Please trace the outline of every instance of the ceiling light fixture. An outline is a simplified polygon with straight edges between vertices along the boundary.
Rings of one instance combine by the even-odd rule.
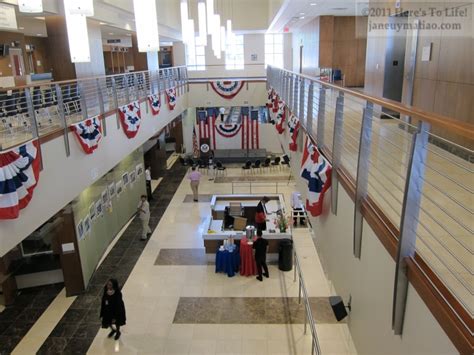
[[[70,14],[75,15],[94,16],[94,11],[93,0],[68,0],[68,7],[65,7],[65,11],[69,11]]]
[[[18,2],[19,12],[26,13],[39,13],[43,12],[43,7],[42,0],[19,0]]]
[[[203,0],[198,3],[198,12],[199,32],[199,42],[206,46],[207,44],[207,35],[206,6],[205,2]]]
[[[310,3],[310,6],[316,6],[318,4],[314,3]]]
[[[71,14],[68,10],[66,10],[70,8],[70,0],[64,0],[64,8],[66,9],[65,14],[67,31],[68,40],[71,59],[71,62],[75,63],[82,62],[90,62],[90,50],[86,16],[79,14]]]
[[[152,52],[159,51],[160,46],[159,41],[158,24],[156,6],[156,0],[133,0],[135,18],[138,48],[140,52]]]

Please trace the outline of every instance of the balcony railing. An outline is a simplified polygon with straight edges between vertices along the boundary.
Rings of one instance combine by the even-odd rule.
[[[86,118],[105,115],[132,101],[145,99],[147,95],[161,93],[166,89],[176,87],[179,93],[183,93],[187,82],[187,70],[185,66],[161,69],[156,71],[144,71],[66,81],[32,85],[4,89],[0,89],[0,151],[22,143],[31,139],[44,137],[58,131],[68,132],[70,125]],[[64,134],[67,152],[69,148],[67,140],[67,134]],[[106,134],[106,126],[103,133]]]
[[[436,295],[454,315],[453,323],[442,327],[458,326],[463,333],[463,342],[458,342],[457,347],[465,350],[469,347],[474,309],[473,217],[474,167],[474,151],[430,133],[430,125],[472,141],[474,135],[474,126],[437,115],[428,113],[388,100],[369,96],[361,92],[344,88],[307,76],[269,66],[267,70],[267,85],[275,90],[291,111],[298,117],[303,128],[333,165],[331,200],[332,213],[337,214],[337,193],[338,181],[351,189],[355,205],[353,246],[355,257],[361,258],[362,216],[366,217],[369,205],[373,213],[392,237],[385,245],[392,245],[391,253],[396,262],[396,279],[394,283],[393,316],[393,327],[395,334],[401,334],[403,327],[403,319],[410,266],[417,265],[427,279],[427,285],[435,289]]]

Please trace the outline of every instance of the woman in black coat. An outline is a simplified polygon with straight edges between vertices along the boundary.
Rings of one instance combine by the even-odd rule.
[[[104,292],[102,298],[100,317],[102,320],[102,328],[106,328],[110,327],[111,331],[108,336],[109,338],[115,335],[114,339],[118,340],[121,334],[120,327],[126,324],[126,316],[124,303],[122,299],[122,294],[116,279],[109,279],[104,288]]]

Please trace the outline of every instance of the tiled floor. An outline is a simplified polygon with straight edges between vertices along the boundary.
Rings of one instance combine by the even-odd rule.
[[[0,315],[0,354],[7,354],[11,352],[28,332],[54,299],[63,287],[63,283],[45,286],[35,287],[21,290],[13,305],[6,308]]]
[[[138,242],[139,227],[133,220],[99,266],[87,291],[76,298],[49,335],[38,353],[43,354],[69,353],[110,354],[114,353],[141,354],[311,354],[311,340],[310,331],[304,334],[302,309],[297,300],[299,283],[293,281],[293,272],[280,272],[275,265],[270,265],[270,278],[259,283],[254,277],[237,276],[230,278],[223,274],[215,274],[215,265],[209,265],[204,258],[202,237],[203,221],[210,213],[209,202],[184,203],[185,197],[190,194],[189,180],[183,178],[184,170],[175,164],[159,184],[151,208],[153,233],[148,243]],[[298,253],[312,307],[321,348],[324,354],[355,354],[354,348],[346,325],[335,321],[327,300],[330,292],[308,228],[294,229],[295,248]],[[108,331],[101,329],[98,317],[99,297],[106,279],[112,276],[117,277],[123,285],[123,295],[127,310],[127,325],[123,327],[122,337],[118,342],[107,338]],[[231,183],[218,183],[202,178],[200,189],[201,194],[230,193]],[[193,314],[194,322],[182,323],[182,305],[185,299],[201,304]],[[15,349],[27,351],[28,342],[40,333],[39,329],[24,339],[26,347]],[[284,193],[286,201],[294,187],[291,183],[285,185]],[[288,176],[288,171],[282,170],[270,178]],[[240,169],[229,169],[232,176],[241,174]],[[216,317],[203,324],[210,315]]]

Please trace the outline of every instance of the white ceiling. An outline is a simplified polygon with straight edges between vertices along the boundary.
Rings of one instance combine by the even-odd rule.
[[[285,0],[277,13],[273,19],[269,27],[269,32],[278,32],[283,31],[288,26],[290,33],[316,17],[324,15],[343,16],[348,16],[361,15],[363,8],[367,7],[369,1],[361,0]]]

